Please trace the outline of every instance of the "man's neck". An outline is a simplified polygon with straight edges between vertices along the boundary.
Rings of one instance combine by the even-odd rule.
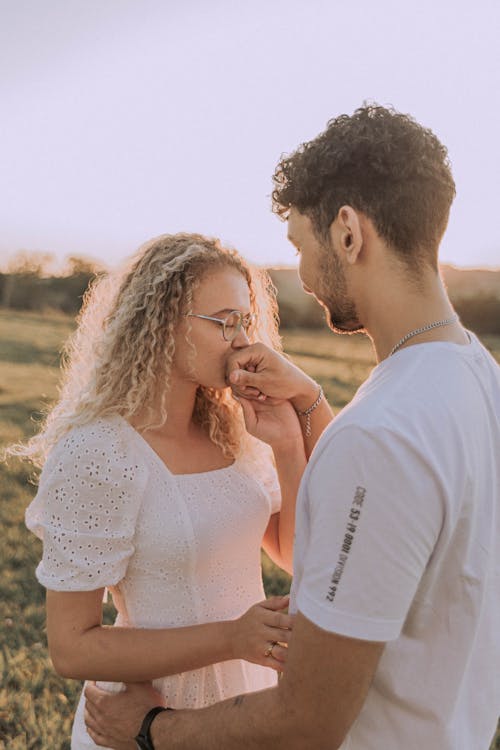
[[[427,326],[452,319],[455,314],[440,278],[437,274],[428,275],[419,290],[410,283],[401,282],[387,285],[383,300],[372,295],[367,301],[363,319],[367,333],[371,339],[375,350],[377,363],[387,358],[395,346],[407,335]],[[412,336],[400,346],[398,350],[418,344],[434,341],[448,341],[460,344],[468,344],[468,337],[458,320],[451,323],[434,327]]]

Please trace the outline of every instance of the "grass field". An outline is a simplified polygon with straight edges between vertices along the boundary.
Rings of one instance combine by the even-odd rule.
[[[3,532],[0,538],[0,638],[2,649],[0,656],[0,750],[69,750],[69,738],[73,707],[80,690],[80,683],[62,679],[55,674],[47,655],[44,625],[44,593],[34,578],[34,569],[40,557],[40,543],[23,526],[24,509],[35,491],[28,468],[13,461],[8,467],[0,465],[1,496],[0,511]],[[67,317],[54,314],[41,317],[25,313],[0,311],[0,445],[29,436],[37,427],[32,417],[55,397],[58,378],[59,350],[62,342],[72,329],[72,321]],[[372,349],[364,337],[336,337],[325,331],[288,331],[284,337],[285,348],[295,361],[322,384],[331,403],[338,409],[346,404],[374,365]],[[289,578],[264,557],[263,565],[266,594],[283,593],[289,588]],[[484,341],[500,363],[500,337],[484,337]],[[500,733],[491,747],[500,748]],[[113,615],[108,609],[107,620]]]

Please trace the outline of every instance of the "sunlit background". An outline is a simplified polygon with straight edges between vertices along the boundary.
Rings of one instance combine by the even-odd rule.
[[[155,234],[182,230],[219,236],[259,265],[294,265],[294,250],[286,241],[285,228],[270,211],[271,178],[279,156],[318,134],[330,118],[353,110],[366,100],[393,105],[433,129],[449,149],[458,191],[441,259],[460,267],[491,267],[499,271],[443,269],[443,278],[462,323],[478,334],[500,364],[500,233],[498,184],[500,172],[500,0],[240,0],[0,0],[0,447],[34,434],[43,412],[57,399],[61,347],[74,328],[84,291],[100,264],[114,265]],[[0,463],[0,694],[6,698],[0,726],[0,749],[69,750],[72,716],[81,685],[56,675],[48,658],[44,632],[44,592],[32,574],[41,554],[40,546],[24,526],[24,509],[35,492],[30,469],[20,463],[9,468]],[[336,412],[349,402],[376,362],[369,340],[362,336],[334,336],[326,328],[320,308],[301,288],[295,269],[274,269],[285,352],[320,384]],[[287,593],[291,579],[263,556],[263,578],[267,595]],[[500,750],[500,728],[491,747]]]
[[[219,236],[257,263],[269,265],[294,263],[293,249],[286,243],[284,227],[270,212],[271,176],[280,154],[315,136],[332,116],[352,111],[366,99],[391,104],[433,129],[449,149],[458,190],[441,258],[460,266],[500,266],[500,224],[498,217],[500,90],[500,3],[496,0],[421,0],[412,3],[388,0],[253,0],[247,4],[230,0],[18,0],[0,5],[0,98],[1,102],[0,177],[3,184],[0,205],[0,261],[19,250],[86,255],[112,265],[155,234],[185,230]]]

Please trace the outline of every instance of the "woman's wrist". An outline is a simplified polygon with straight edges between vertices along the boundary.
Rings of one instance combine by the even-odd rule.
[[[242,658],[239,652],[238,643],[238,639],[239,617],[238,619],[225,621],[221,623],[224,627],[225,632],[224,635],[225,641],[228,646],[228,658],[229,660]]]
[[[299,459],[305,455],[302,432],[295,437],[284,440],[271,445],[274,457],[277,464],[281,461],[283,461],[288,464],[296,458]]]
[[[201,629],[199,638],[204,641],[209,660],[206,665],[227,661],[236,658],[234,655],[235,647],[234,648],[235,634],[234,621],[230,620],[222,620],[205,623],[199,626]]]

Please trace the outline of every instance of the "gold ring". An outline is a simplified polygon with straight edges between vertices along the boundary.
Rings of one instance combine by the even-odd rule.
[[[271,656],[272,655],[272,651],[275,645],[277,645],[277,642],[271,642],[264,652],[264,656],[267,657]]]

